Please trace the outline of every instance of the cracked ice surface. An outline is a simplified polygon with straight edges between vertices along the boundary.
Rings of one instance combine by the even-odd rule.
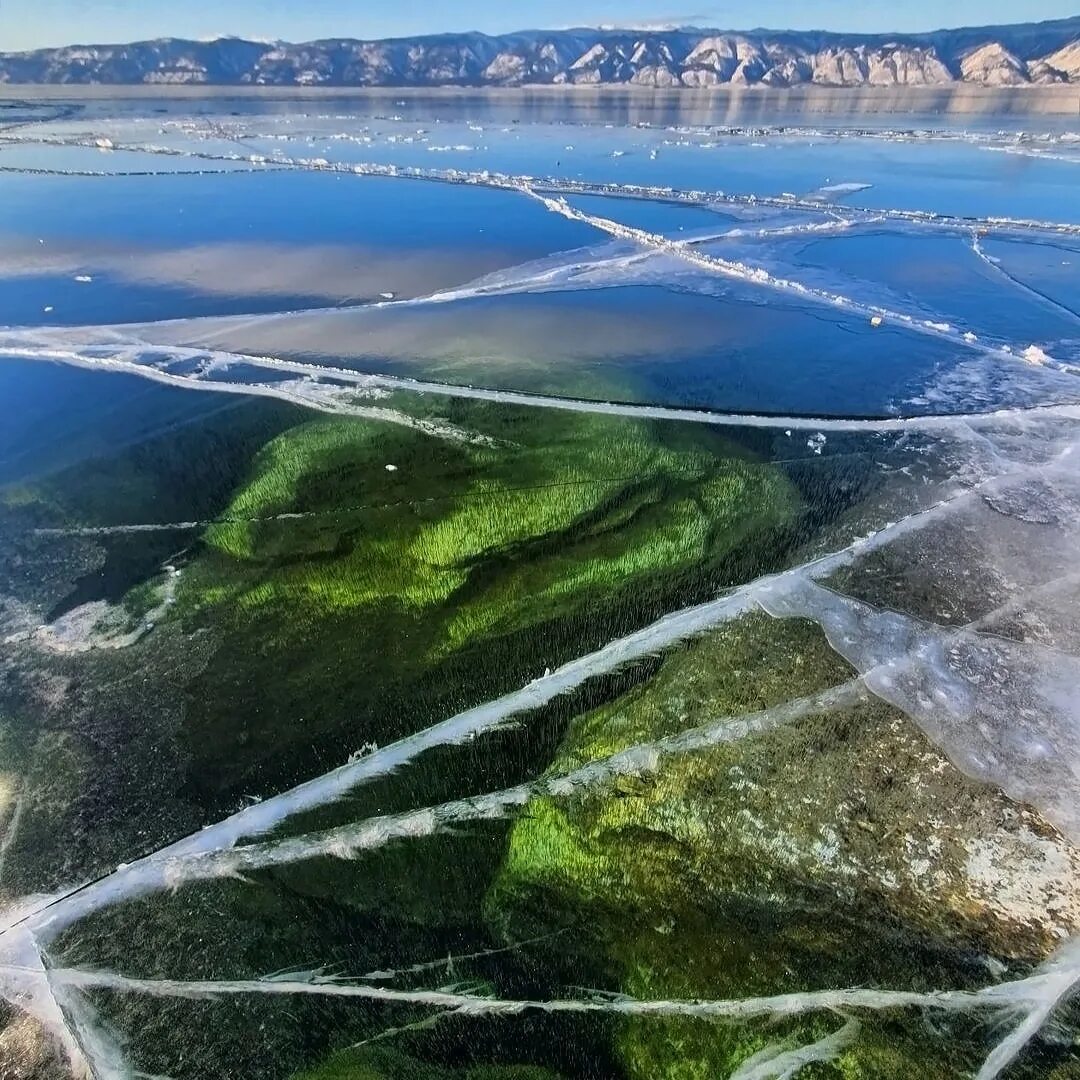
[[[830,1034],[770,1039],[733,1068],[741,1079],[787,1076],[855,1051],[874,1012],[893,1009],[984,1018],[995,1032],[976,1077],[994,1080],[1036,1044],[1080,980],[1077,938],[1006,976],[995,956],[982,957],[993,979],[920,989],[860,985],[728,998],[569,992],[533,997],[428,981],[455,965],[407,945],[370,976],[351,978],[328,958],[272,976],[211,977],[129,974],[63,958],[83,926],[223,883],[257,891],[268,871],[303,874],[323,862],[378,871],[377,853],[417,850],[487,824],[529,820],[538,804],[574,808],[613,791],[629,802],[718,749],[801,731],[822,715],[849,719],[882,702],[961,773],[1008,799],[1049,865],[1068,875],[1080,838],[1080,627],[1075,616],[1080,527],[1076,342],[1004,340],[870,281],[844,292],[834,276],[797,262],[786,245],[877,230],[950,238],[1005,290],[1068,321],[1076,310],[989,255],[983,243],[1044,243],[1067,259],[1080,225],[992,212],[962,214],[872,205],[877,185],[823,179],[803,193],[714,191],[690,184],[532,176],[510,166],[458,169],[358,160],[350,153],[410,147],[472,155],[477,141],[380,134],[371,123],[327,137],[326,119],[280,137],[288,152],[272,153],[280,120],[259,123],[140,124],[129,130],[9,133],[5,146],[107,156],[66,172],[89,183],[119,181],[125,157],[153,184],[168,176],[169,162],[362,183],[368,178],[472,187],[548,211],[596,233],[596,243],[486,272],[471,282],[400,299],[391,294],[351,311],[309,310],[214,318],[6,328],[0,332],[0,360],[138,378],[159,387],[262,400],[418,435],[442,453],[499,454],[514,445],[514,428],[496,438],[468,420],[474,409],[690,427],[774,439],[776,462],[800,469],[863,457],[887,479],[860,503],[823,521],[780,571],[724,582],[706,601],[669,609],[490,700],[463,702],[460,710],[257,800],[96,877],[8,907],[0,923],[0,996],[46,1031],[73,1072],[103,1080],[138,1075],[108,1021],[118,1000],[329,999],[420,1010],[420,1019],[386,1036],[456,1018],[573,1014],[721,1022],[838,1013],[848,1018]],[[948,349],[949,359],[901,410],[873,417],[682,408],[656,403],[353,370],[332,353],[278,349],[280,341],[348,339],[357,351],[369,350],[380,318],[408,320],[487,297],[617,290],[633,284],[760,305],[792,301],[816,317],[885,324]],[[758,612],[816,625],[850,672],[824,689],[724,715],[684,716],[681,729],[514,782],[426,798],[429,762],[454,751],[486,750],[546,709],[557,709],[639,665],[667,658]],[[5,610],[13,628],[1,641],[16,665],[49,652],[72,663],[154,646],[157,622],[169,623],[178,585],[174,572],[135,628],[102,629],[120,610],[99,599],[37,622],[28,608]],[[327,512],[287,506],[257,513],[98,524],[50,520],[29,533],[40,544],[185,541],[224,525],[256,530],[321,528]],[[1070,141],[880,131],[857,136],[900,143],[939,142],[1074,161]],[[619,220],[629,207],[721,211],[739,220],[685,234]],[[993,863],[997,833],[969,841],[967,872],[985,888],[1022,896],[1030,882]],[[821,131],[671,132],[650,162],[686,138],[813,140]],[[399,779],[419,785],[404,808],[351,813],[353,803]],[[562,942],[559,933],[468,952],[458,962],[486,960],[538,942]],[[5,819],[0,885],[11,840],[36,807],[21,800]],[[40,276],[83,269],[81,258],[64,251],[40,260]],[[167,254],[144,256],[156,281],[198,281],[169,271]],[[450,402],[443,417],[414,408],[417,402]],[[862,438],[873,450],[833,450]]]

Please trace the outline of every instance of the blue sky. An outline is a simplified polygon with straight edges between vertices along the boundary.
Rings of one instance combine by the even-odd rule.
[[[61,44],[120,41],[163,36],[208,37],[230,34],[262,38],[302,40],[328,36],[378,37],[476,28],[493,33],[523,28],[607,24],[634,25],[690,23],[728,28],[816,28],[861,31],[908,31],[950,26],[1057,18],[1080,12],[1080,0],[915,0],[886,4],[855,0],[728,0],[716,4],[706,0],[0,0],[0,51]]]

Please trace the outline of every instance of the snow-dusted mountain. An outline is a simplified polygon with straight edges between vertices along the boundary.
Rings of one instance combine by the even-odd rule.
[[[914,35],[855,35],[819,32],[678,30],[663,31],[595,29],[524,32],[499,36],[469,33],[377,41],[325,40],[299,44],[254,42],[230,37],[208,42],[166,39],[122,45],[92,45],[0,54],[0,83],[192,84],[298,86],[491,86],[624,84],[654,87],[705,87],[721,85],[925,86],[962,82],[994,86],[1080,82],[1080,18],[1033,24],[952,30]]]

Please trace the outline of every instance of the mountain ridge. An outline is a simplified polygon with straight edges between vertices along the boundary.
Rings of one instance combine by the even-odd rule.
[[[851,34],[831,31],[593,28],[528,30],[494,36],[474,31],[379,39],[327,38],[297,43],[226,37],[206,41],[170,37],[124,44],[75,45],[0,54],[0,84],[211,85],[221,86],[492,87],[555,85],[631,85],[664,88],[761,85],[781,88],[799,86],[936,86],[960,83],[999,87],[1080,83],[1080,16],[1065,19],[1005,26],[970,27],[913,33]]]

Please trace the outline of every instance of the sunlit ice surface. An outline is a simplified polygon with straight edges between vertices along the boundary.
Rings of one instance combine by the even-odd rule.
[[[736,118],[655,108],[389,95],[374,100],[31,103],[4,111],[0,143],[0,679],[0,1072],[14,1077],[550,1080],[573,1077],[1066,1077],[1080,1074],[1075,986],[1080,977],[1080,141],[1074,121],[899,118]]]

